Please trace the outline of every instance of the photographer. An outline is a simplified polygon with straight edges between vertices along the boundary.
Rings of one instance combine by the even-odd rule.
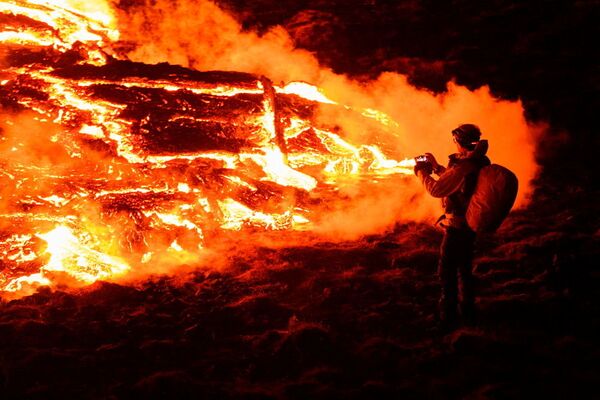
[[[450,329],[457,325],[459,309],[464,323],[473,323],[475,316],[475,307],[473,287],[472,262],[475,237],[475,232],[468,226],[465,216],[469,201],[476,185],[479,172],[483,167],[491,164],[486,155],[488,144],[486,140],[480,140],[481,132],[476,125],[464,124],[452,131],[453,140],[456,144],[458,152],[449,156],[448,168],[440,165],[432,154],[428,153],[418,158],[414,171],[421,180],[428,193],[434,197],[442,198],[445,213],[438,221],[445,231],[440,250],[438,273],[441,285],[441,294],[439,302],[439,317],[442,328]],[[432,172],[440,176],[437,180],[432,177]]]

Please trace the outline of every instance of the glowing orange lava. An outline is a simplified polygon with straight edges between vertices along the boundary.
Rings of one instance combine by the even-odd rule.
[[[337,180],[412,173],[413,159],[398,161],[387,157],[375,144],[354,144],[334,127],[316,124],[313,116],[321,106],[338,107],[387,126],[396,124],[390,116],[372,109],[353,110],[329,98],[321,89],[307,83],[293,82],[278,88],[265,78],[243,73],[204,73],[166,65],[151,66],[133,63],[114,49],[119,37],[111,11],[103,2],[16,0],[0,2],[0,12],[6,17],[0,41],[9,56],[0,75],[0,91],[13,111],[4,111],[0,158],[3,164],[3,181],[0,247],[0,292],[26,293],[39,285],[58,285],[62,275],[82,284],[119,277],[144,264],[170,256],[177,262],[195,260],[207,241],[222,230],[307,230],[318,207],[313,199],[331,192]]]

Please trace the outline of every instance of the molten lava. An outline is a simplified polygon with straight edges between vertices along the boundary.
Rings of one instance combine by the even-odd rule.
[[[315,115],[321,107],[342,107],[314,86],[299,81],[276,87],[266,78],[238,72],[200,72],[167,64],[149,65],[130,61],[116,51],[119,33],[112,25],[110,15],[80,11],[67,1],[17,0],[0,2],[2,64],[0,92],[4,128],[0,148],[2,167],[2,205],[0,291],[23,292],[40,285],[89,283],[122,275],[142,264],[176,253],[191,258],[222,230],[262,229],[267,230],[309,229],[313,215],[329,201],[339,178],[380,176],[411,173],[412,160],[397,161],[387,158],[376,144],[362,145],[351,144],[336,127],[316,124]],[[391,118],[374,110],[345,109],[386,125],[395,124]]]

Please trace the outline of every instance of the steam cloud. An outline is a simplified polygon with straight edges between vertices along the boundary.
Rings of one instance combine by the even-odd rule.
[[[472,91],[450,82],[446,93],[436,94],[410,86],[405,76],[389,71],[370,81],[356,81],[320,66],[318,60],[309,52],[296,48],[287,32],[280,26],[274,27],[262,35],[244,30],[234,18],[209,0],[189,1],[147,0],[136,6],[118,12],[119,29],[123,40],[134,45],[128,55],[132,60],[150,63],[168,62],[200,70],[232,70],[249,72],[267,76],[276,82],[305,81],[319,86],[333,100],[356,109],[372,108],[387,113],[397,124],[382,132],[363,118],[322,112],[321,121],[339,126],[354,143],[383,142],[384,151],[396,157],[409,157],[425,152],[433,152],[441,163],[445,163],[447,155],[455,151],[449,132],[461,123],[476,123],[490,142],[489,155],[492,161],[509,167],[519,177],[520,187],[517,206],[525,206],[532,191],[531,181],[536,175],[538,167],[535,161],[536,143],[545,128],[531,125],[525,120],[521,102],[500,100],[493,97],[487,87]],[[423,192],[419,185],[412,183],[389,187],[381,184],[375,193],[364,193],[357,189],[355,201],[334,210],[322,224],[321,229],[351,237],[364,233],[381,230],[402,219],[431,219],[441,211]]]

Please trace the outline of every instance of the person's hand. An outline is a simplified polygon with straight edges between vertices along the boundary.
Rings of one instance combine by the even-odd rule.
[[[441,175],[446,169],[444,166],[439,164],[435,158],[432,153],[427,153],[425,154],[427,158],[431,163],[433,169],[433,173],[438,174],[436,175]]]
[[[432,166],[434,171],[440,167],[440,165],[432,153],[425,153],[425,155]]]
[[[431,163],[427,161],[419,161],[415,163],[414,171],[415,175],[419,176],[419,173],[422,173],[426,175],[430,175],[433,171],[433,168]]]

